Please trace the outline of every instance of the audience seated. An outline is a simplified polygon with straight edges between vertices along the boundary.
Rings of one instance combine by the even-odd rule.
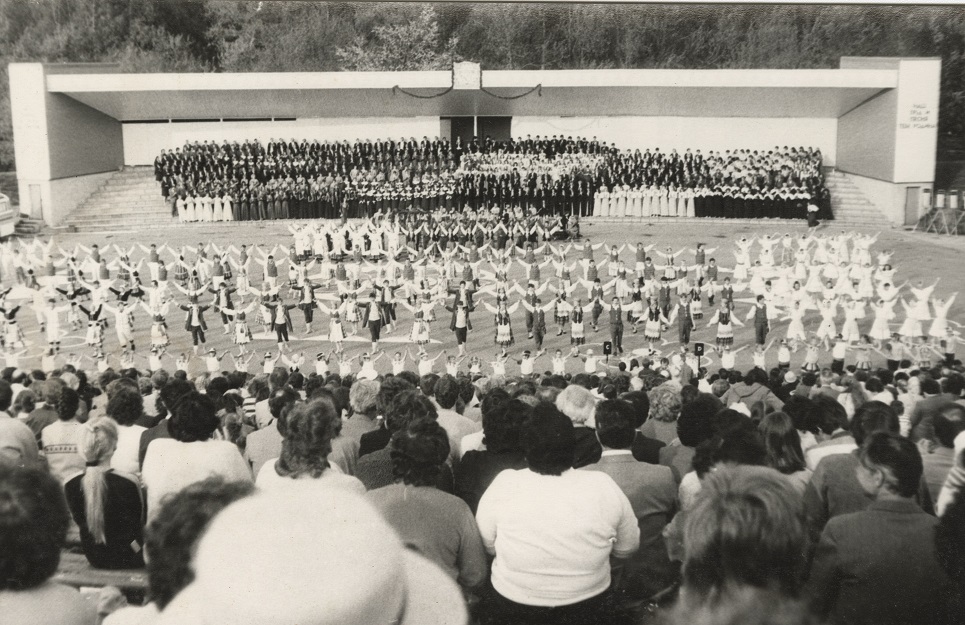
[[[176,404],[169,426],[172,438],[159,438],[152,441],[148,447],[142,471],[142,480],[146,490],[148,519],[152,519],[156,514],[164,497],[176,492],[197,481],[213,476],[220,476],[229,481],[251,481],[251,472],[235,445],[212,437],[220,423],[215,413],[214,403],[205,396],[193,391],[181,397]]]
[[[143,483],[113,466],[120,438],[113,416],[139,425],[148,376],[132,369],[99,375],[100,396],[73,367],[37,377],[0,372],[0,405],[10,407],[14,381],[53,399],[56,422],[40,430],[48,448],[64,422],[78,435],[44,454],[29,426],[0,413],[0,586],[0,620],[13,613],[13,623],[93,623],[93,604],[104,614],[115,607],[49,583],[72,515],[93,575],[118,574],[94,569],[148,566],[149,604],[108,615],[107,625],[196,622],[434,622],[463,623],[470,607],[474,623],[630,623],[651,603],[668,607],[665,623],[812,623],[818,617],[844,623],[960,622],[965,611],[961,584],[963,555],[961,490],[965,485],[965,414],[957,402],[929,411],[932,435],[915,443],[901,436],[894,406],[868,397],[903,398],[920,384],[928,397],[948,388],[955,367],[849,374],[842,389],[837,376],[816,378],[801,394],[778,372],[758,384],[787,396],[783,411],[769,410],[762,400],[727,408],[711,393],[705,370],[671,373],[668,362],[597,374],[512,376],[383,374],[372,380],[277,370],[252,383],[245,374],[151,375],[160,422],[134,435],[125,463],[134,468],[134,448],[144,448]],[[476,403],[483,432],[458,429],[462,456],[451,453],[454,436],[438,416],[444,410],[455,428],[479,422],[465,415]],[[633,453],[642,438],[648,463]],[[807,454],[803,450],[802,433],[813,438]],[[843,401],[855,411],[850,424]],[[151,521],[145,526],[143,494]]]
[[[41,468],[41,461],[35,436],[30,427],[20,420],[7,413],[13,394],[11,386],[6,380],[0,380],[0,464],[10,467]]]
[[[626,559],[639,548],[640,530],[630,502],[610,476],[600,471],[572,471],[577,443],[574,423],[554,406],[544,403],[536,407],[531,418],[523,425],[522,436],[528,469],[502,471],[483,495],[476,516],[485,547],[494,558],[491,576],[492,591],[484,600],[486,623],[607,622],[608,593],[611,583],[610,558]]]
[[[94,417],[80,428],[78,442],[79,453],[86,463],[83,473],[66,481],[65,493],[72,516],[80,531],[81,543],[88,561],[94,568],[115,569],[141,568],[144,564],[143,549],[144,502],[139,482],[136,477],[113,468],[113,458],[119,438],[119,426],[110,417]]]
[[[427,420],[417,420],[393,435],[389,446],[393,473],[396,480],[393,484],[369,491],[367,496],[407,547],[434,562],[466,591],[479,590],[487,578],[488,570],[485,551],[473,514],[464,501],[435,487],[442,469],[450,454],[448,435],[438,422]]]
[[[340,418],[332,402],[323,398],[313,398],[309,403],[297,402],[285,414],[279,430],[283,438],[280,456],[265,463],[255,483],[260,490],[294,488],[298,482],[313,482],[355,491],[362,495],[366,489],[357,478],[345,474],[330,465],[328,458],[331,451],[331,441],[335,434]]]
[[[679,604],[684,611],[704,611],[711,614],[720,606],[726,607],[751,591],[766,591],[774,596],[794,600],[801,590],[805,575],[807,534],[800,506],[800,499],[787,479],[773,469],[757,466],[727,466],[707,474],[701,492],[687,517],[683,541],[685,548]]]
[[[5,622],[21,625],[95,625],[97,613],[96,606],[85,600],[76,590],[49,581],[57,569],[65,542],[70,517],[61,484],[55,476],[40,470],[0,466],[0,614]]]
[[[494,389],[483,399],[483,449],[468,450],[458,464],[454,475],[455,493],[465,501],[474,514],[477,510],[479,500],[498,474],[505,470],[517,470],[526,468],[526,462],[520,438],[521,427],[532,413],[532,407],[517,399],[513,400],[501,389]]]
[[[158,624],[207,623],[211,625],[298,623],[361,625],[398,622],[402,625],[464,625],[467,621],[466,607],[457,585],[428,559],[404,547],[392,529],[363,497],[339,488],[324,488],[326,505],[321,507],[315,499],[295,496],[295,491],[262,492],[235,502],[217,515],[199,541],[192,559],[193,580],[175,596],[161,614]],[[231,571],[232,583],[225,584],[225,571]]]
[[[408,427],[413,422],[423,420],[437,421],[437,410],[432,401],[416,390],[406,390],[394,395],[384,414],[384,424],[387,432],[392,436]],[[360,458],[357,465],[356,476],[364,485],[366,490],[372,490],[392,484],[395,480],[392,467],[391,450],[388,446]],[[444,465],[436,477],[436,486],[441,490],[448,493],[453,493],[453,477],[450,465]],[[379,392],[388,390],[385,384]]]
[[[638,461],[631,452],[635,437],[633,409],[628,402],[618,399],[600,401],[595,411],[596,434],[602,446],[602,457],[598,462],[585,466],[584,470],[600,471],[610,476],[630,501],[640,532],[640,548],[627,562],[618,588],[628,597],[634,599],[646,599],[672,585],[677,575],[668,557],[668,552],[663,536],[664,529],[677,511],[677,485],[670,467]]]
[[[149,590],[148,603],[143,606],[123,608],[113,613],[104,621],[105,625],[145,625],[155,622],[159,613],[195,578],[191,562],[197,543],[214,517],[223,509],[233,502],[250,495],[254,491],[251,482],[227,482],[221,477],[212,477],[194,483],[165,499],[160,510],[145,530]]]
[[[865,509],[831,518],[824,529],[815,553],[808,588],[817,612],[835,623],[879,625],[913,623],[940,623],[946,620],[947,601],[951,593],[951,581],[939,565],[936,555],[935,530],[939,520],[921,509],[916,497],[919,492],[922,475],[922,459],[915,444],[893,432],[878,431],[870,433],[858,453],[857,482],[873,502]]]

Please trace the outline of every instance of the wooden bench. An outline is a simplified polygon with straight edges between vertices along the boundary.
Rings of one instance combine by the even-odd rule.
[[[85,588],[100,588],[108,586],[117,587],[127,598],[130,605],[141,605],[147,593],[148,585],[148,577],[145,569],[128,569],[110,570],[93,568],[82,553],[71,551],[64,551],[61,555],[59,567],[52,579],[54,582],[80,589]]]

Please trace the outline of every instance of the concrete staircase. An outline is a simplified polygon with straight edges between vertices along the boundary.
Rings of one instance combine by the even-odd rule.
[[[159,185],[155,180],[152,167],[128,167],[114,175],[66,218],[64,225],[79,231],[104,231],[143,230],[154,227],[169,226],[177,222],[172,217],[170,207],[164,202]]]
[[[825,175],[827,187],[831,195],[831,204],[834,220],[828,224],[837,227],[890,228],[894,226],[877,207],[867,199],[860,189],[849,180],[846,175],[834,170],[828,170]]]

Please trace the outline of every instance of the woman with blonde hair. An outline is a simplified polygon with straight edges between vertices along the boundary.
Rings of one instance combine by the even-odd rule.
[[[65,487],[66,499],[72,515],[79,528],[83,550],[90,564],[95,568],[114,569],[141,568],[144,564],[142,550],[143,540],[144,506],[139,485],[135,477],[112,469],[111,460],[117,445],[118,426],[112,418],[98,417],[81,426],[78,437],[78,454],[87,462],[83,473],[66,482]]]

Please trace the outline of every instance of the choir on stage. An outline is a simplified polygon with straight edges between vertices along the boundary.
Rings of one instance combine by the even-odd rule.
[[[232,142],[195,142],[158,154],[154,164],[155,177],[174,214],[183,222],[236,221],[321,218],[363,218],[392,211],[445,212],[487,209],[536,211],[541,214],[592,217],[683,217],[831,219],[830,196],[824,182],[820,149],[780,146],[767,150],[740,149],[720,151],[622,150],[593,138],[527,136],[507,141],[414,139],[337,142],[304,139]]]

